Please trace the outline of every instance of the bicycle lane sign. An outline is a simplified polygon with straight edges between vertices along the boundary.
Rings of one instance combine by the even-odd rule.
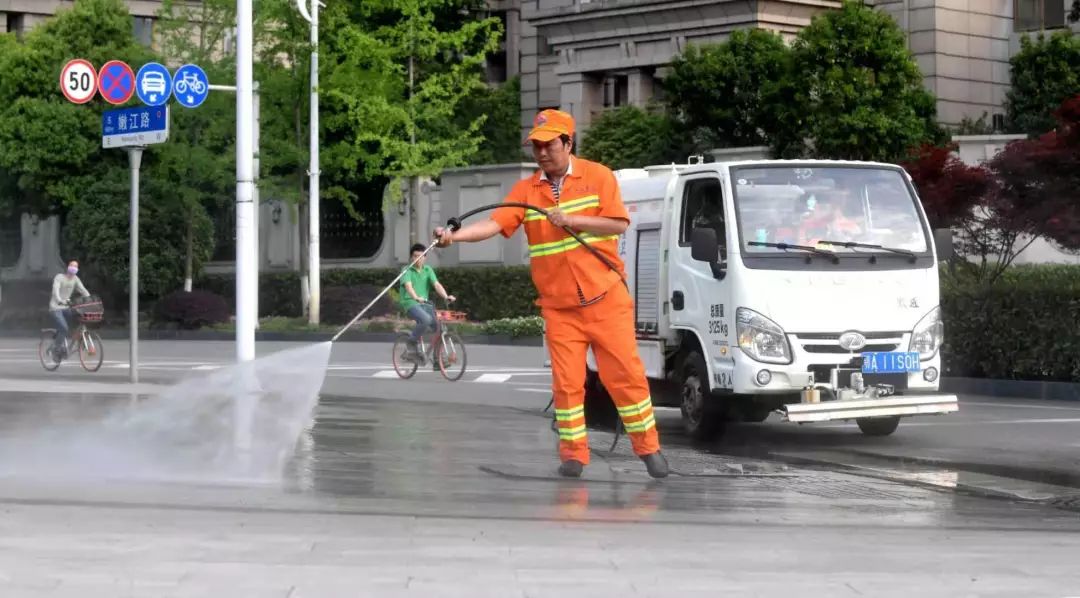
[[[179,104],[188,108],[196,108],[205,101],[209,93],[209,82],[206,74],[199,66],[187,64],[178,68],[173,77],[172,86],[173,95]]]

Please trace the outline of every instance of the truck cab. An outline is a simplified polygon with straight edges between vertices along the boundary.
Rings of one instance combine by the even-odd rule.
[[[854,419],[866,435],[886,435],[895,431],[902,416],[956,412],[956,396],[938,393],[944,329],[939,304],[937,244],[909,176],[897,165],[864,162],[767,160],[698,164],[679,167],[622,170],[615,173],[632,222],[619,243],[635,305],[638,347],[650,381],[654,405],[680,408],[687,433],[700,440],[717,436],[729,421],[762,421],[775,412],[785,421],[801,423]],[[586,389],[586,415],[591,424],[613,419],[614,412],[591,354]]]

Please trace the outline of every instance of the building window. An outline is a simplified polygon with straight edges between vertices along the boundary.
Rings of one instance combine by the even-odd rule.
[[[15,33],[17,39],[21,41],[25,27],[25,13],[8,12],[7,15],[7,26],[6,31],[9,33]]]
[[[153,41],[153,19],[148,17],[144,17],[134,16],[134,34],[137,40],[143,45],[147,47],[152,47]]]
[[[548,41],[547,36],[539,36],[537,39],[537,55],[543,57],[556,55]]]
[[[1065,2],[1061,0],[1015,0],[1015,12],[1014,27],[1016,31],[1033,31],[1062,28],[1066,27],[1065,10]]]
[[[626,75],[614,75],[605,78],[603,84],[603,107],[609,108],[627,105],[629,96],[629,77]]]

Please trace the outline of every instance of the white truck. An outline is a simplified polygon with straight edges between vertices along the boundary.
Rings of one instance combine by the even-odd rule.
[[[728,421],[762,421],[775,411],[783,420],[800,423],[854,419],[865,435],[890,435],[904,416],[957,412],[957,396],[938,393],[943,327],[939,303],[938,260],[952,250],[949,231],[932,232],[908,174],[897,165],[861,162],[772,160],[706,163],[624,170],[615,173],[632,220],[619,248],[636,308],[637,340],[656,406],[680,407],[686,432],[699,441],[717,436]],[[585,418],[591,423],[614,423],[615,412],[589,353]]]

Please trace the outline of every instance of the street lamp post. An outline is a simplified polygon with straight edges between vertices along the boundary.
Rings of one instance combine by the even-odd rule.
[[[326,6],[318,0],[297,0],[297,6],[304,19],[310,23],[311,64],[310,69],[310,106],[309,127],[310,131],[309,166],[309,228],[308,251],[309,301],[308,309],[309,323],[318,325],[320,318],[320,278],[321,274],[320,253],[319,156],[318,55],[319,46],[318,29],[318,15],[320,6]],[[305,4],[310,1],[310,11]]]
[[[257,253],[256,248],[258,232],[255,225],[254,158],[253,40],[253,27],[252,0],[237,0],[236,103],[237,132],[236,195],[236,354],[238,363],[255,359],[255,325],[257,321]]]

